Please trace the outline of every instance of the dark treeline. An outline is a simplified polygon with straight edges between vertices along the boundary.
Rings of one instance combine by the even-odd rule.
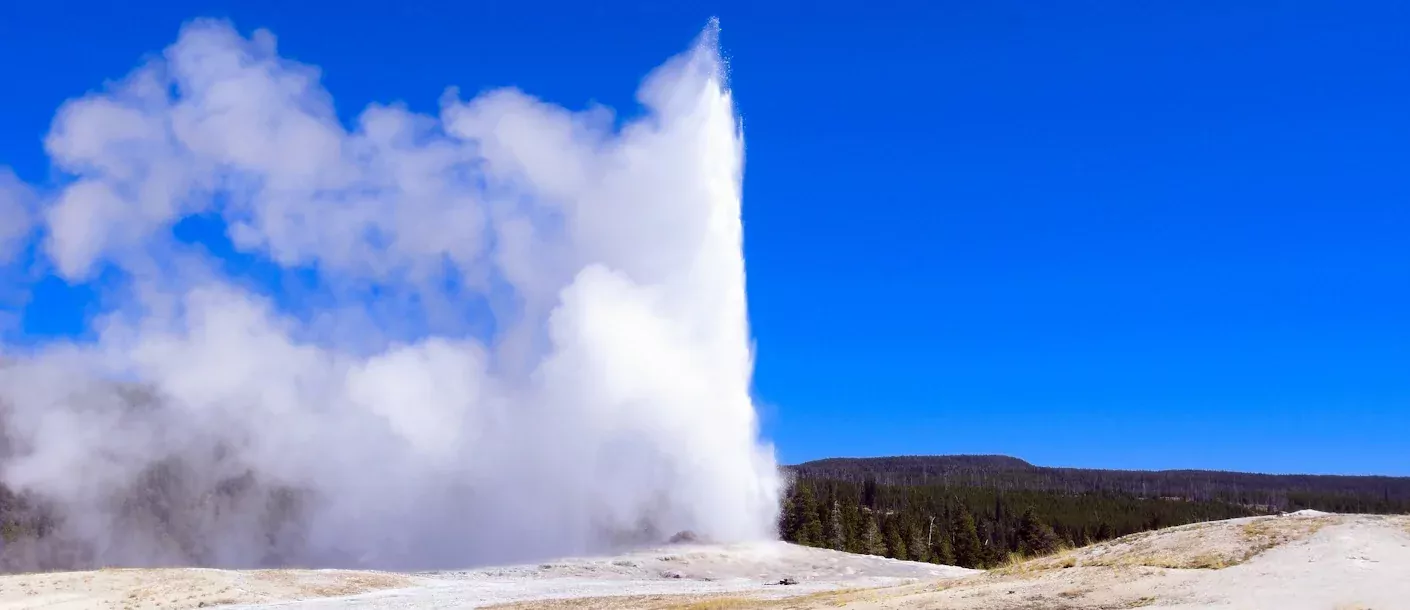
[[[909,456],[881,458],[837,458],[808,462],[790,468],[802,476],[860,483],[869,479],[890,485],[968,488],[978,487],[1006,491],[1042,491],[1066,494],[1110,493],[1150,498],[1225,502],[1267,511],[1294,511],[1308,508],[1333,512],[1384,513],[1410,513],[1410,477],[1299,475],[1275,475],[1199,470],[1135,471],[1041,467],[1007,456]]]
[[[1006,561],[1012,554],[1041,555],[1065,546],[1079,546],[1146,530],[1190,523],[1262,514],[1256,508],[1215,501],[1191,501],[1138,497],[1129,494],[1102,492],[1071,494],[1042,490],[1015,490],[935,484],[919,485],[892,485],[871,479],[859,482],[802,474],[794,478],[787,493],[780,521],[780,533],[785,540],[804,545],[910,560],[973,567],[990,567]]]

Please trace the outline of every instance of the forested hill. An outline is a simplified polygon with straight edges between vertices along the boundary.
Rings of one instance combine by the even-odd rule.
[[[1206,501],[1211,500],[1278,510],[1295,510],[1303,508],[1349,512],[1410,512],[1410,477],[1307,475],[1282,475],[1196,470],[1143,471],[1041,467],[1013,457],[992,455],[955,455],[951,456],[909,456],[866,458],[833,458],[813,461],[789,467],[793,472],[806,477],[861,483],[869,480],[888,485],[985,488],[1010,491],[1047,491],[1073,494],[1097,492],[1112,492],[1144,497]]]
[[[1133,471],[1039,467],[1012,457],[968,455],[818,460],[793,466],[779,526],[783,539],[795,543],[905,559],[978,567],[997,566],[1013,554],[1028,556],[1047,553],[1064,546],[1079,546],[1137,532],[1190,523],[1307,509],[1335,512],[1410,513],[1410,477],[1279,475],[1210,471]]]

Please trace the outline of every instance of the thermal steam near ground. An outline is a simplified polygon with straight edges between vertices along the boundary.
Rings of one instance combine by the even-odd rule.
[[[608,108],[566,109],[510,88],[468,97],[448,89],[435,116],[414,113],[395,103],[371,106],[341,122],[315,67],[281,58],[270,31],[244,36],[227,23],[197,20],[182,29],[175,43],[115,80],[58,108],[44,146],[53,166],[54,182],[27,185],[7,170],[0,175],[0,251],[8,298],[20,299],[48,275],[96,295],[83,334],[4,345],[0,384],[4,434],[2,484],[22,497],[44,542],[6,544],[3,558],[10,569],[96,565],[308,565],[395,568],[462,567],[604,551],[625,544],[657,543],[683,529],[720,543],[773,537],[780,489],[772,449],[760,441],[750,389],[752,367],[740,219],[743,141],[711,24],[689,50],[650,73],[637,92],[643,116],[620,124]]]

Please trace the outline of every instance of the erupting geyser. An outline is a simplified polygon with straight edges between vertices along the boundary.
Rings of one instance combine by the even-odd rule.
[[[760,441],[753,404],[740,214],[743,144],[711,25],[693,48],[652,72],[637,93],[646,113],[618,128],[605,109],[572,112],[507,88],[462,101],[452,89],[434,117],[374,104],[345,127],[313,68],[280,58],[268,31],[245,38],[223,22],[190,23],[165,52],[105,89],[62,105],[45,144],[60,183],[36,188],[0,174],[0,261],[12,295],[47,273],[92,288],[99,311],[81,338],[30,339],[0,351],[0,394],[4,431],[1,480],[44,514],[42,539],[12,542],[3,550],[11,563],[260,565],[282,563],[412,568],[465,565],[605,550],[624,542],[661,540],[682,529],[722,542],[773,536],[779,481],[771,448]]]

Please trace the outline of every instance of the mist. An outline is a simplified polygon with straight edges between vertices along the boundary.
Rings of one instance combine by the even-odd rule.
[[[774,537],[780,480],[772,448],[761,439],[751,393],[752,347],[748,325],[740,212],[744,146],[712,22],[689,48],[647,75],[637,92],[641,116],[622,122],[608,108],[566,109],[514,89],[490,90],[470,98],[448,88],[434,117],[393,104],[371,106],[341,122],[316,67],[281,58],[272,32],[243,35],[226,22],[195,20],[181,29],[175,42],[122,76],[58,108],[44,144],[56,180],[31,186],[0,170],[0,278],[21,294],[48,275],[93,291],[96,311],[78,337],[30,337],[0,347],[1,482],[34,511],[39,540],[8,540],[3,550],[11,567],[112,565],[459,567],[587,553],[658,542],[683,529],[721,543]]]

